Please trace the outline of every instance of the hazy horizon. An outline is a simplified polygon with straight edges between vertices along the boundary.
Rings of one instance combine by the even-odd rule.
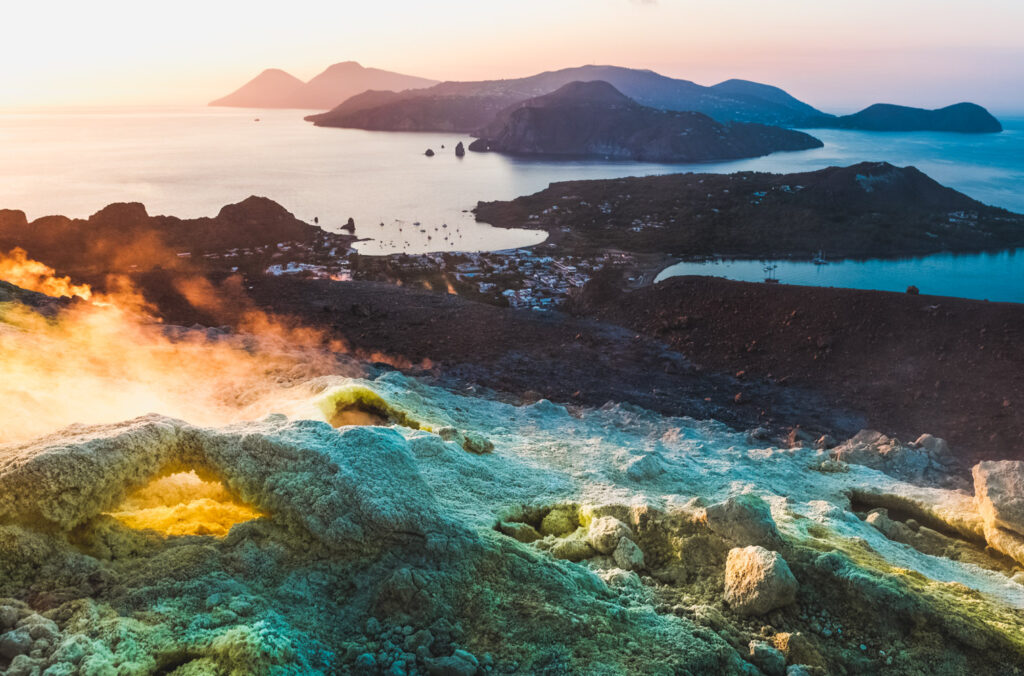
[[[742,0],[708,6],[702,3],[641,0],[560,0],[555,6],[535,0],[488,8],[460,0],[429,7],[396,1],[371,7],[322,6],[315,2],[294,2],[286,14],[266,3],[184,1],[168,8],[111,0],[87,5],[69,4],[60,8],[21,5],[8,9],[14,29],[0,46],[0,55],[9,66],[0,73],[0,107],[147,105],[201,105],[231,92],[267,68],[279,68],[307,81],[331,64],[352,59],[366,66],[439,80],[501,79],[585,64],[609,64],[650,70],[707,85],[735,77],[779,86],[803,101],[829,112],[846,113],[879,101],[932,108],[969,100],[1002,114],[1024,113],[1024,68],[1024,47],[1018,38],[1024,22],[1024,3],[986,0],[977,3],[867,0],[856,7],[812,6],[793,0],[770,3]]]

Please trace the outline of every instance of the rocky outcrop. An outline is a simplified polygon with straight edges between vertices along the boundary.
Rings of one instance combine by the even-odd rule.
[[[722,124],[703,114],[692,112],[669,112],[643,106],[623,95],[607,82],[572,82],[552,93],[520,103],[498,115],[468,148],[473,151],[494,151],[520,155],[540,155],[558,157],[595,157],[607,159],[661,162],[691,162],[759,156],[782,150],[798,150],[822,146],[821,142],[807,134],[759,124],[737,123]]]
[[[732,610],[742,615],[761,615],[794,602],[798,588],[798,583],[781,555],[758,546],[730,549],[726,563],[724,598]]]
[[[985,538],[989,546],[1024,565],[1024,461],[986,461],[975,465],[972,471],[974,482],[976,506],[983,521]]]
[[[456,157],[463,157],[465,154],[465,147],[462,141],[459,141],[455,147],[455,153]]]
[[[1009,530],[1024,536],[1024,461],[986,461],[975,465],[972,471],[974,481],[975,495],[979,511],[987,526]]]
[[[855,436],[831,449],[830,456],[835,461],[859,464],[874,468],[905,480],[918,483],[924,482],[937,483],[948,476],[955,459],[945,441],[926,434],[921,436],[914,444],[908,445],[873,430],[861,430]]]
[[[180,254],[215,252],[231,249],[273,246],[286,242],[319,245],[327,244],[345,250],[355,238],[329,232],[300,220],[278,203],[265,197],[251,196],[237,203],[226,205],[213,217],[182,219],[171,216],[150,216],[141,203],[113,203],[85,219],[71,219],[61,216],[48,216],[26,223],[23,212],[0,212],[0,252],[19,247],[26,250],[31,258],[42,261],[63,272],[84,269],[109,273],[150,269],[155,267],[174,268],[181,264]]]

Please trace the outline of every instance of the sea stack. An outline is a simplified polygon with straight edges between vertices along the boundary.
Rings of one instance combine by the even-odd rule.
[[[465,156],[465,147],[461,141],[455,146],[455,154],[457,157],[461,157]]]

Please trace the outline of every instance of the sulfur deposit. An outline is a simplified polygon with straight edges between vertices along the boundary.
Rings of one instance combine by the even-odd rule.
[[[205,428],[155,414],[112,425],[73,426],[39,439],[0,446],[0,671],[9,674],[488,674],[772,674],[791,673],[1013,674],[1024,659],[1024,594],[1017,563],[984,552],[985,514],[967,492],[911,485],[872,468],[832,460],[824,450],[760,448],[720,424],[663,417],[625,406],[573,411],[544,400],[526,407],[461,395],[391,372],[372,379],[320,378],[296,390],[289,417],[277,414],[255,422]],[[660,470],[637,473],[638,462]]]
[[[1021,463],[978,465],[973,495],[945,473],[949,447],[927,434],[910,446],[868,430],[831,450],[770,448],[714,422],[669,418],[624,405],[570,410],[546,400],[518,406],[486,396],[461,396],[410,377],[341,358],[303,330],[282,331],[266,316],[258,339],[140,323],[116,307],[47,300],[4,286],[0,316],[5,376],[0,395],[8,414],[0,444],[0,673],[18,676],[153,674],[549,674],[1014,674],[1024,658],[1024,470]],[[71,284],[21,257],[14,263],[43,280]]]

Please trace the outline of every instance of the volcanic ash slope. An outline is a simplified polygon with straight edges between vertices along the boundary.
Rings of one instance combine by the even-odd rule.
[[[287,415],[211,430],[155,415],[104,427],[73,427],[27,444],[0,446],[0,670],[10,674],[783,674],[787,665],[804,665],[804,673],[1013,673],[1024,657],[1024,587],[1009,578],[1017,563],[989,557],[982,545],[985,528],[970,494],[915,486],[863,466],[832,460],[826,450],[763,448],[711,421],[666,418],[628,407],[572,411],[544,400],[526,407],[456,395],[391,372],[373,381],[338,378],[310,382]],[[134,526],[248,514],[224,535],[203,525],[167,534]],[[181,472],[222,486],[201,493],[189,505],[157,504],[181,499],[181,486],[160,488]]]

